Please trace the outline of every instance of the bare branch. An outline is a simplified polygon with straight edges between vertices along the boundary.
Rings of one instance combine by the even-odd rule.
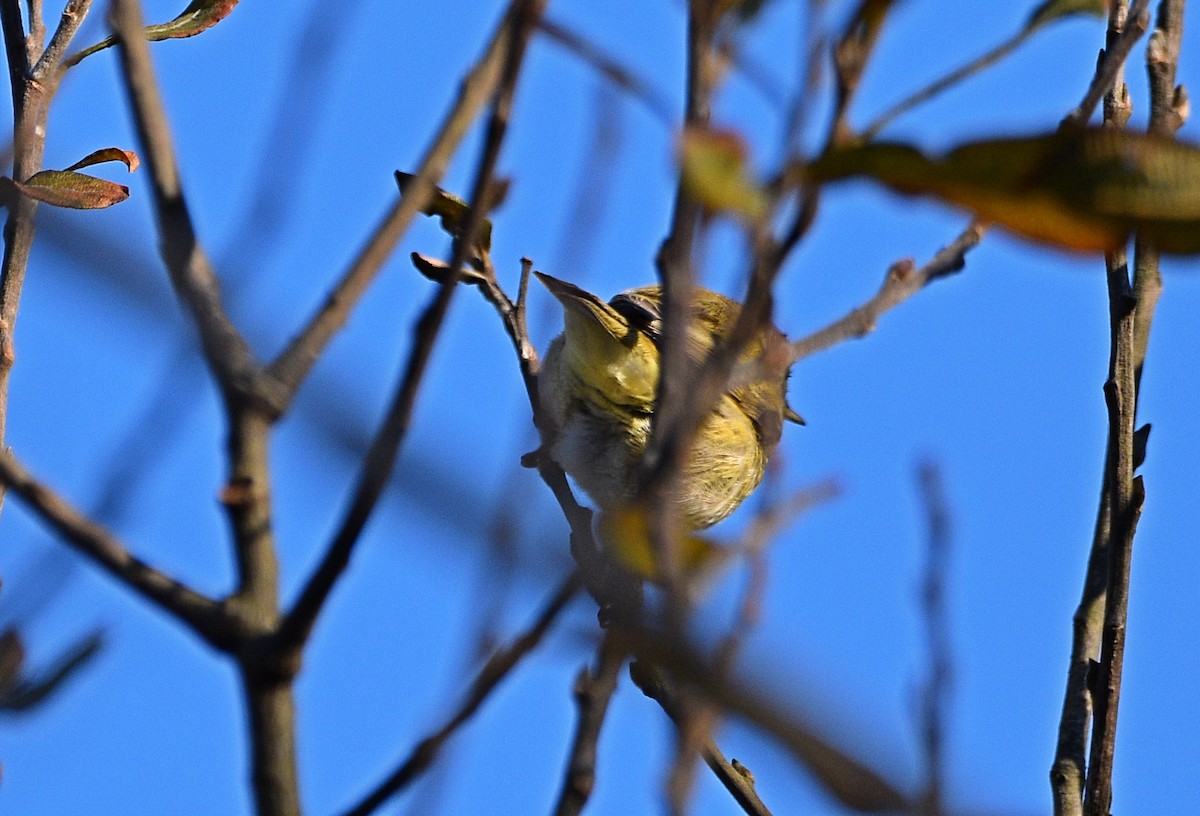
[[[442,727],[422,740],[396,769],[357,804],[345,812],[343,816],[367,816],[422,775],[433,763],[442,746],[478,709],[521,660],[536,648],[550,627],[581,587],[578,573],[572,573],[560,586],[529,629],[506,647],[493,654],[477,674],[463,703]]]
[[[279,633],[284,650],[296,650],[304,643],[335,584],[348,565],[354,546],[374,509],[390,475],[406,432],[422,379],[455,290],[454,284],[486,216],[485,208],[481,206],[491,185],[492,175],[506,131],[517,80],[527,44],[535,22],[548,0],[515,0],[502,24],[511,33],[496,38],[510,43],[504,51],[500,81],[496,84],[491,117],[471,195],[472,206],[460,236],[455,240],[448,284],[439,289],[415,326],[413,348],[386,415],[374,439],[361,469],[357,485],[339,528],[320,563],[304,587],[293,609],[286,618]]]
[[[595,70],[610,83],[644,104],[656,118],[667,124],[673,120],[672,106],[662,93],[651,86],[649,82],[635,74],[615,58],[605,53],[581,35],[550,17],[545,17],[539,23],[539,29],[549,39],[570,52]]]
[[[875,296],[825,328],[792,343],[792,360],[797,361],[849,339],[862,337],[873,331],[880,316],[909,298],[932,281],[952,274],[962,269],[965,263],[965,255],[979,243],[986,229],[982,223],[973,222],[950,244],[942,249],[924,266],[916,269],[911,260],[900,261],[889,268],[882,286]]]
[[[0,453],[0,480],[68,544],[132,590],[186,625],[207,642],[219,649],[228,650],[233,642],[234,633],[231,622],[220,604],[172,578],[130,554],[126,547],[109,532],[85,516],[52,490],[41,483],[9,452]]]
[[[1134,45],[1149,26],[1149,0],[1137,0],[1130,9],[1124,26],[1116,31],[1111,27],[1107,47],[1102,54],[1096,73],[1080,104],[1064,118],[1063,125],[1080,126],[1086,124],[1100,102],[1116,85],[1120,85],[1125,62]],[[1119,8],[1123,11],[1124,3],[1114,0],[1112,6],[1114,11]]]
[[[60,70],[63,57],[74,37],[85,20],[92,5],[92,0],[70,0],[63,9],[59,23],[48,45],[32,69],[32,78],[39,82],[52,81],[52,77]]]
[[[620,672],[626,658],[625,653],[616,646],[612,638],[605,636],[598,650],[596,668],[594,672],[585,667],[577,677],[574,688],[574,695],[579,714],[575,734],[567,765],[565,779],[555,811],[556,816],[575,816],[583,811],[594,787],[597,745],[611,698],[616,688]]]
[[[415,215],[424,208],[462,138],[484,105],[494,97],[510,66],[510,59],[520,32],[514,23],[525,4],[513,0],[483,55],[462,82],[458,98],[444,119],[423,158],[406,192],[390,209],[321,306],[283,352],[268,366],[268,372],[279,384],[285,404],[292,399],[327,344],[348,319],[351,312],[384,265]],[[544,6],[544,1],[534,5]]]
[[[222,304],[219,283],[204,250],[198,241],[182,187],[165,109],[151,62],[148,44],[142,35],[143,23],[139,7],[131,0],[114,0],[112,15],[126,93],[129,99],[145,163],[150,171],[161,253],[176,292],[196,323],[206,360],[228,404],[259,404],[277,414],[279,409],[277,397],[264,393],[258,366],[243,337],[229,319]]]
[[[950,519],[939,466],[928,460],[918,467],[918,478],[925,510],[927,533],[927,554],[921,593],[921,606],[928,651],[928,673],[923,683],[920,706],[921,710],[920,727],[925,766],[925,784],[918,811],[925,816],[939,816],[943,813],[945,717],[953,676],[949,626],[945,597],[950,543]]]

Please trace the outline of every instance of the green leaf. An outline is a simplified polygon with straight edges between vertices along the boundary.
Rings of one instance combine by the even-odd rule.
[[[5,178],[5,182],[27,196],[41,202],[60,207],[76,209],[99,209],[111,206],[128,198],[129,191],[126,186],[84,174],[68,171],[44,170],[21,182]]]
[[[767,213],[767,197],[751,177],[747,167],[747,151],[741,136],[731,131],[720,131],[692,128],[684,132],[680,146],[680,160],[683,183],[689,194],[710,213],[728,213],[749,221],[759,220]]]
[[[160,41],[169,39],[188,38],[202,33],[215,25],[231,13],[239,0],[192,0],[181,14],[169,22],[147,26],[144,30],[145,38],[149,41]],[[71,67],[90,55],[111,47],[116,43],[116,38],[111,36],[67,59],[64,67]]]
[[[1087,14],[1098,17],[1103,17],[1107,15],[1109,8],[1109,0],[1046,0],[1037,7],[1031,14],[1026,24],[1026,31],[1031,31],[1055,20],[1074,15]]]
[[[856,176],[867,176],[902,193],[928,195],[972,211],[979,217],[1025,237],[1064,248],[1082,251],[1110,251],[1122,245],[1134,231],[1166,253],[1200,254],[1200,147],[1128,131],[1093,128],[1022,138],[981,141],[965,144],[938,158],[929,158],[912,146],[895,143],[876,143],[833,150],[809,166],[808,175],[813,181],[828,182]]]
[[[470,205],[462,199],[436,186],[435,191],[429,202],[421,211],[425,215],[438,218],[443,231],[455,238],[460,237],[471,209]],[[491,247],[492,224],[490,220],[485,218],[480,225],[476,239],[476,246],[483,253],[489,252]],[[403,195],[410,186],[416,176],[400,171],[395,171],[394,175],[398,186]],[[503,197],[504,189],[500,189],[487,196],[498,200]]]

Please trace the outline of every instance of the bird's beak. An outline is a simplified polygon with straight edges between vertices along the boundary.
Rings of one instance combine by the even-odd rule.
[[[537,277],[570,314],[577,315],[602,328],[613,338],[625,344],[629,344],[633,330],[628,320],[595,295],[570,283],[540,272],[534,271]]]

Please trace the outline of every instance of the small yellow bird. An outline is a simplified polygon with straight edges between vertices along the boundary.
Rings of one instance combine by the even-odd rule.
[[[547,454],[581,485],[602,512],[623,510],[635,497],[638,468],[648,442],[658,383],[661,287],[656,285],[626,290],[607,303],[587,291],[547,275],[535,273],[565,309],[564,332],[550,344],[539,378],[539,398],[558,429]],[[690,531],[706,528],[728,517],[761,481],[767,460],[779,443],[783,421],[804,422],[786,403],[786,339],[773,325],[749,344],[734,372],[733,383],[700,427],[684,468],[677,500],[683,521]],[[688,334],[689,356],[701,363],[737,320],[739,303],[706,289],[695,288]]]

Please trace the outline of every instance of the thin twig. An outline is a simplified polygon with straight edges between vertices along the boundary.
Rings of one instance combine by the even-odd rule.
[[[13,154],[12,177],[22,181],[40,170],[43,158],[49,103],[52,89],[28,78],[31,66],[26,48],[27,39],[18,0],[0,0],[0,26],[3,32],[13,104]],[[19,194],[9,207],[3,233],[4,243],[3,261],[0,270],[0,446],[6,438],[8,395],[11,373],[15,360],[15,329],[22,291],[35,234],[34,219],[38,205],[33,199]],[[4,496],[0,490],[0,504]]]
[[[1116,85],[1120,85],[1125,63],[1130,52],[1149,26],[1149,0],[1136,0],[1130,9],[1122,27],[1115,38],[1110,37],[1107,47],[1103,53],[1095,75],[1080,104],[1064,118],[1063,125],[1082,126],[1090,119],[1097,105]],[[1125,7],[1123,0],[1113,0],[1113,10]]]
[[[921,592],[921,606],[928,651],[928,673],[922,687],[920,726],[925,772],[925,783],[918,810],[922,816],[940,816],[943,812],[945,720],[952,680],[952,664],[949,627],[945,596],[950,544],[950,520],[940,469],[930,460],[918,467],[918,478],[925,510],[927,533],[927,556]]]
[[[344,816],[367,816],[414,781],[431,766],[444,743],[473,715],[494,690],[511,672],[520,661],[537,647],[550,627],[581,587],[578,573],[572,573],[560,586],[529,629],[505,648],[496,652],[479,671],[472,683],[465,700],[441,728],[421,740],[403,762],[383,781],[354,806],[344,812]]]
[[[539,23],[539,29],[550,40],[568,51],[595,70],[610,83],[644,104],[653,115],[664,123],[671,123],[674,114],[672,106],[665,96],[648,82],[631,71],[617,59],[606,53],[582,35],[550,17],[544,17]]]
[[[1087,816],[1108,816],[1112,805],[1112,777],[1123,663],[1133,540],[1144,501],[1143,478],[1133,475],[1145,455],[1145,434],[1136,430],[1141,376],[1147,351],[1150,328],[1162,286],[1158,250],[1145,239],[1135,238],[1135,265],[1132,285],[1124,265],[1109,268],[1109,294],[1112,331],[1112,354],[1109,380],[1104,386],[1109,415],[1108,469],[1109,519],[1106,598],[1097,682],[1094,687],[1094,712],[1084,809]],[[1182,123],[1187,101],[1173,84],[1182,37],[1183,2],[1161,1],[1156,26],[1146,53],[1151,99],[1150,132],[1170,138]]]
[[[291,401],[319,356],[338,330],[345,324],[356,305],[385,264],[416,214],[424,208],[459,144],[478,114],[494,95],[505,74],[517,33],[513,24],[514,12],[522,3],[513,1],[482,56],[462,82],[458,98],[440,125],[404,195],[390,208],[349,267],[315,313],[289,344],[268,367],[269,374],[279,385],[285,405]]]
[[[1134,316],[1135,306],[1125,265],[1110,264],[1109,289],[1113,345],[1109,379],[1104,389],[1109,415],[1109,469],[1106,477],[1111,486],[1106,599],[1099,674],[1094,689],[1094,713],[1084,809],[1087,816],[1109,816],[1112,796],[1111,784],[1118,707],[1122,675],[1132,544],[1144,497],[1141,477],[1135,477],[1135,440],[1136,388],[1133,360]]]
[[[41,483],[8,451],[0,454],[0,480],[68,544],[133,591],[178,620],[216,648],[228,649],[232,641],[231,621],[218,603],[132,555],[124,545],[107,530],[84,515],[51,489]]]
[[[448,284],[439,289],[420,317],[414,331],[414,344],[388,410],[364,460],[356,487],[339,528],[320,563],[306,584],[279,632],[284,650],[295,652],[302,646],[334,586],[348,565],[354,548],[390,476],[407,429],[425,371],[455,290],[454,282],[463,263],[467,260],[485,216],[484,207],[472,206],[461,235],[455,240]],[[491,117],[473,187],[471,202],[484,201],[507,127],[509,114],[520,68],[531,31],[547,0],[515,0],[502,26],[511,30],[509,36],[497,38],[510,44],[503,54],[501,77],[496,84]]]
[[[710,735],[706,735],[698,747],[699,752],[714,774],[742,809],[751,816],[770,816],[770,811],[759,797],[755,789],[753,776],[745,766],[736,762],[732,763],[726,758]],[[681,719],[681,699],[678,691],[661,671],[644,664],[635,664],[630,671],[634,681],[646,696],[654,700],[672,720],[679,724]]]
[[[604,636],[598,649],[595,672],[585,667],[576,678],[574,694],[578,711],[578,720],[562,788],[554,813],[558,816],[577,816],[584,808],[594,787],[597,749],[600,734],[626,655],[615,643],[612,637]]]
[[[1037,29],[1026,26],[1016,34],[982,55],[963,65],[915,92],[886,110],[860,131],[860,138],[864,141],[871,141],[885,128],[896,119],[946,90],[980,72],[1003,59],[1025,42]]]
[[[1111,442],[1106,448],[1104,472],[1099,505],[1081,598],[1073,617],[1072,646],[1053,762],[1050,772],[1054,816],[1079,816],[1083,813],[1089,725],[1093,707],[1092,690],[1089,686],[1094,662],[1100,655],[1102,629],[1106,614],[1109,560],[1113,531],[1114,482],[1109,475],[1114,472],[1113,449]],[[1088,93],[1101,89],[1104,97],[1103,116],[1107,127],[1124,127],[1129,118],[1132,108],[1124,78],[1124,57],[1115,60],[1116,45],[1125,39],[1128,5],[1122,1],[1111,4],[1106,36],[1107,52],[1100,61]],[[1124,250],[1106,257],[1107,278],[1113,286],[1123,278],[1128,289],[1126,257]],[[1080,121],[1090,119],[1092,105]]]
[[[851,338],[861,338],[874,330],[879,317],[916,293],[933,281],[961,270],[965,263],[965,255],[979,243],[986,229],[983,224],[974,221],[948,245],[942,249],[924,266],[916,269],[911,260],[900,261],[889,268],[882,286],[875,296],[843,317],[822,329],[792,343],[792,360],[798,361]]]
[[[816,484],[797,491],[778,502],[769,504],[756,514],[742,540],[735,548],[745,553],[749,568],[749,577],[738,608],[737,617],[729,633],[716,648],[715,664],[720,671],[727,673],[731,671],[742,642],[746,636],[757,624],[760,617],[763,595],[766,591],[767,577],[765,551],[797,518],[816,506],[833,500],[841,495],[841,486],[835,479],[826,479]]]
[[[59,70],[65,53],[89,13],[93,0],[70,0],[63,9],[59,23],[48,45],[32,68],[31,75],[34,80],[40,82],[48,82]]]
[[[622,626],[620,630],[626,637],[625,645],[637,659],[630,671],[632,679],[644,693],[662,703],[659,698],[665,694],[673,702],[679,685],[685,682],[690,690],[724,711],[743,718],[770,736],[795,757],[829,793],[854,811],[868,813],[907,812],[910,805],[908,798],[866,762],[839,749],[816,731],[798,722],[776,704],[750,686],[724,676],[699,657],[690,645],[664,633]]]

